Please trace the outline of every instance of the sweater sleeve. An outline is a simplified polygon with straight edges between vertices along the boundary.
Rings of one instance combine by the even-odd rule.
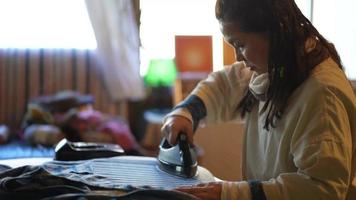
[[[253,73],[247,68],[243,62],[238,62],[226,67],[222,70],[211,73],[207,78],[199,83],[191,93],[191,94],[175,107],[164,119],[164,122],[169,116],[178,115],[188,118],[193,124],[195,130],[202,120],[206,123],[217,123],[232,120],[238,117],[237,106],[248,88],[248,84]]]
[[[192,92],[191,95],[194,95],[201,99],[205,106],[206,110],[206,116],[203,120],[207,123],[216,123],[233,120],[239,116],[239,114],[237,111],[237,105],[241,100],[245,93],[248,88],[248,84],[250,80],[252,73],[245,65],[243,62],[238,62],[230,66],[227,66],[222,70],[213,73],[208,76],[208,78],[200,82],[197,86]]]

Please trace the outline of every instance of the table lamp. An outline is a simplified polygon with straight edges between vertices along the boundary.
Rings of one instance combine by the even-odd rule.
[[[149,96],[153,102],[151,102],[156,108],[171,107],[172,105],[172,99],[171,95],[172,91],[172,87],[176,78],[177,72],[175,61],[174,59],[152,59],[149,64],[148,70],[144,78],[145,85],[149,87],[151,92]]]
[[[168,86],[172,86],[175,80],[177,73],[176,67],[174,59],[152,59],[149,64],[148,70],[146,75],[144,76],[144,80],[147,86],[154,87]]]

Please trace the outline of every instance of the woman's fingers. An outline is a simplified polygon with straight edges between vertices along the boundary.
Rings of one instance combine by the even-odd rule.
[[[161,130],[164,134],[168,141],[171,145],[175,145],[177,142],[178,129],[177,129],[173,119],[172,118],[168,118],[163,126]]]
[[[182,132],[186,133],[188,138],[188,142],[191,144],[193,144],[193,137],[192,124],[189,120],[184,117],[178,116],[172,116],[167,118],[161,129],[161,131],[165,136],[170,144],[174,145],[177,144],[177,138],[179,133]]]

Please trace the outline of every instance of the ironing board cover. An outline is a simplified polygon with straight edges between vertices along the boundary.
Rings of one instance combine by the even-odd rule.
[[[136,187],[146,187],[164,189],[172,189],[181,186],[198,184],[201,183],[214,181],[214,176],[206,169],[199,166],[197,175],[192,178],[184,178],[172,175],[159,169],[157,159],[153,157],[125,156],[121,156],[117,157],[95,159],[80,161],[51,161],[43,164],[43,168],[48,172],[53,175],[66,178],[75,181],[82,182],[89,185],[110,188],[124,189],[129,186]]]

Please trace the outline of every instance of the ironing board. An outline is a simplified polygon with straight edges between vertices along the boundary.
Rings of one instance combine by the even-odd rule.
[[[28,158],[21,158],[5,159],[1,159],[0,161],[0,165],[4,165],[8,166],[12,168],[15,168],[20,167],[26,165],[40,165],[46,162],[52,161],[53,159],[53,157],[30,157]]]
[[[66,178],[75,181],[79,181],[94,186],[122,189],[128,186],[137,187],[150,187],[162,189],[172,189],[180,186],[191,185],[207,182],[215,181],[214,176],[206,169],[199,166],[197,175],[192,178],[183,178],[172,175],[159,169],[157,159],[153,157],[127,156],[117,156],[119,157],[106,158],[102,158],[80,161],[52,161],[42,164],[43,168],[48,172],[53,175]]]

